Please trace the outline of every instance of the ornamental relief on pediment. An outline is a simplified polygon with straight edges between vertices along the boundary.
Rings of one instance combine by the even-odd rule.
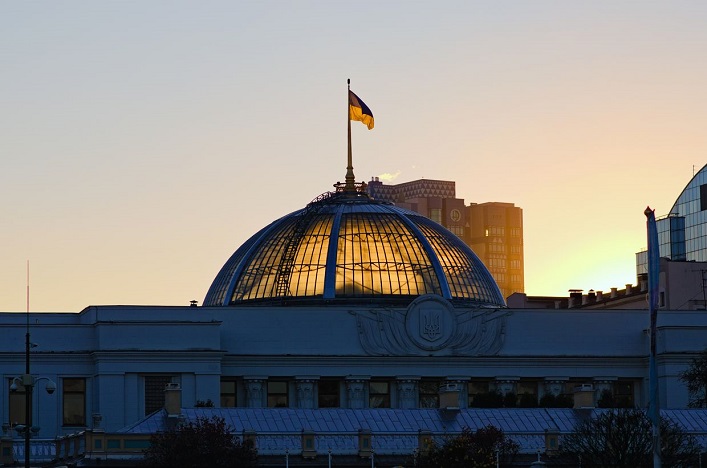
[[[370,355],[463,355],[472,356],[497,354],[502,347],[506,317],[510,312],[506,309],[476,308],[456,308],[448,301],[438,295],[426,295],[418,298],[405,310],[395,309],[373,309],[366,311],[350,311],[356,316],[359,340],[365,352]]]

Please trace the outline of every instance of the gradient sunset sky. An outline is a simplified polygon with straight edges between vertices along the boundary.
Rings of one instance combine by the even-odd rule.
[[[90,305],[117,304],[187,305],[192,298],[201,301],[220,267],[245,240],[274,219],[300,208],[344,178],[346,171],[347,82],[374,112],[375,129],[352,122],[354,171],[359,182],[377,176],[392,184],[423,178],[456,181],[457,196],[469,202],[512,202],[524,210],[526,292],[530,295],[565,295],[570,288],[604,290],[635,282],[635,252],[646,246],[644,209],[649,205],[664,216],[692,176],[707,160],[707,2],[527,1],[358,1],[352,2],[310,1],[3,1],[0,10],[0,311],[26,310],[26,260],[30,260],[31,311],[79,311]]]

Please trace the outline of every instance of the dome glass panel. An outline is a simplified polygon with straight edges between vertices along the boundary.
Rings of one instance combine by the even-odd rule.
[[[340,227],[336,267],[336,294],[351,296],[412,295],[433,293],[440,294],[439,284],[430,261],[417,237],[405,225],[398,216],[389,214],[351,213],[345,217]]]
[[[504,307],[505,303],[495,282],[482,262],[458,237],[440,225],[414,212],[399,208],[389,203],[372,200],[364,193],[331,193],[323,195],[303,209],[282,217],[257,233],[239,248],[225,264],[215,279],[204,300],[204,306],[223,306],[243,304],[264,304],[347,303],[408,304],[421,295],[436,294],[455,302],[475,306]]]

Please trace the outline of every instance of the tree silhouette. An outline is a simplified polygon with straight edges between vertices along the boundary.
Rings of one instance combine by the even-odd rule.
[[[707,407],[707,350],[704,350],[699,356],[692,360],[690,366],[687,370],[680,374],[680,380],[686,384],[690,397],[689,406],[695,408]]]
[[[495,459],[497,451],[500,458],[506,462],[510,463],[519,450],[518,444],[506,436],[502,430],[490,425],[472,432],[469,428],[463,429],[462,434],[458,436],[448,438],[442,446],[434,444],[429,450],[418,457],[416,467],[421,468],[491,468],[496,466]]]
[[[177,427],[173,430],[155,434],[151,437],[151,446],[146,450],[144,466],[152,468],[239,468],[256,467],[257,453],[251,441],[242,442],[230,432],[223,418],[215,417],[210,419],[200,418]]]
[[[581,460],[582,467],[624,467],[629,468],[652,466],[653,451],[652,446],[652,423],[644,411],[636,409],[613,409],[603,412],[595,418],[589,418],[578,424],[572,433],[562,438],[560,445],[560,456],[568,462]],[[675,468],[696,466],[701,447],[693,437],[687,434],[678,426],[662,417],[660,423],[662,461],[664,466]]]

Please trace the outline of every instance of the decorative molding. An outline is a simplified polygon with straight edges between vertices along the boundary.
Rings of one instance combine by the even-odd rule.
[[[351,379],[346,379],[346,384],[348,407],[352,409],[361,409],[366,407],[365,403],[366,389],[368,379],[356,378]]]
[[[263,406],[264,384],[266,380],[258,378],[256,379],[244,379],[246,394],[247,407],[252,408],[259,408]]]
[[[418,408],[418,386],[419,378],[414,379],[406,378],[399,378],[397,381],[397,387],[398,407],[403,409]]]
[[[546,377],[544,384],[544,391],[546,394],[550,394],[554,396],[557,396],[563,393],[566,384],[570,379],[567,377]]]
[[[496,377],[496,389],[504,396],[509,393],[516,393],[516,388],[517,382],[521,379],[518,377],[507,377]]]
[[[593,380],[594,389],[596,398],[599,399],[603,391],[607,390],[612,392],[614,384],[618,381],[618,377],[595,377]]]
[[[296,392],[296,396],[297,408],[306,409],[310,409],[314,408],[314,387],[315,379],[300,379],[295,381]]]
[[[356,316],[360,343],[368,355],[401,355],[426,356],[431,354],[477,356],[498,354],[503,344],[506,318],[511,312],[504,309],[457,309],[450,302],[438,295],[424,295],[413,301],[406,310],[373,309],[365,312],[349,311]]]

